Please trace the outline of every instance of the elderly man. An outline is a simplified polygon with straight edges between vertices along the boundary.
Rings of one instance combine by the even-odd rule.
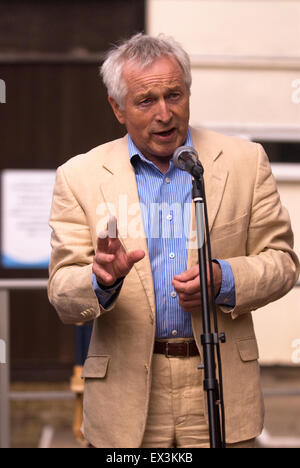
[[[109,52],[101,70],[110,103],[117,119],[128,131],[125,137],[98,147],[69,161],[58,169],[50,223],[53,229],[49,287],[49,298],[65,324],[94,320],[92,339],[83,372],[85,383],[83,432],[93,447],[209,447],[209,439],[206,409],[202,386],[203,376],[196,366],[202,362],[200,281],[195,240],[195,221],[191,198],[192,177],[174,166],[171,159],[175,149],[184,144],[196,147],[204,168],[213,260],[213,272],[220,330],[227,334],[227,343],[222,346],[224,390],[228,445],[234,447],[251,447],[263,424],[263,405],[259,379],[258,350],[250,312],[284,295],[294,286],[299,272],[298,260],[293,250],[293,238],[288,214],[281,204],[267,158],[261,145],[189,127],[189,108],[191,77],[189,57],[173,39],[160,36],[156,38],[138,34]]]

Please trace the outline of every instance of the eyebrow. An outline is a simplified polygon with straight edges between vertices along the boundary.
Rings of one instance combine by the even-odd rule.
[[[143,99],[154,95],[156,94],[152,92],[154,91],[149,90],[148,91],[142,92],[137,94],[136,97],[137,100]],[[166,94],[178,91],[182,91],[182,88],[178,85],[174,86],[172,86],[166,89],[166,92],[163,94]]]

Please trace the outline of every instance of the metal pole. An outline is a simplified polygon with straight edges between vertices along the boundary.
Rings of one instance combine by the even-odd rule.
[[[9,333],[10,327],[9,325],[10,321],[9,298],[10,290],[28,290],[47,289],[47,279],[1,279],[0,282],[0,448],[10,448],[10,352]]]
[[[0,448],[10,448],[10,408],[9,397],[10,375],[9,352],[9,290],[0,290],[0,343],[1,347],[0,358]]]
[[[0,279],[0,290],[32,290],[47,289],[48,280],[46,279]]]

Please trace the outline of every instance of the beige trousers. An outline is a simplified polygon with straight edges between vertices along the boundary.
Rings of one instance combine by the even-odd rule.
[[[209,433],[204,414],[203,393],[202,387],[203,379],[203,371],[199,371],[197,367],[200,361],[198,356],[186,358],[180,358],[174,357],[168,358],[161,354],[154,354],[152,369],[152,383],[147,424],[141,448],[209,448]],[[254,448],[255,439],[226,446],[230,448]]]

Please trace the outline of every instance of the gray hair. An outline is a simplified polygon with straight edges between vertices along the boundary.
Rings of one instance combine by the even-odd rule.
[[[138,33],[129,39],[116,46],[107,53],[104,63],[100,68],[100,74],[107,89],[108,95],[112,97],[122,109],[127,90],[127,87],[122,75],[124,64],[129,61],[133,61],[139,64],[142,69],[150,65],[158,58],[168,56],[172,56],[177,60],[183,71],[184,80],[189,91],[190,91],[192,81],[190,61],[188,54],[184,50],[172,37],[168,37],[162,34],[155,38],[141,33]]]

